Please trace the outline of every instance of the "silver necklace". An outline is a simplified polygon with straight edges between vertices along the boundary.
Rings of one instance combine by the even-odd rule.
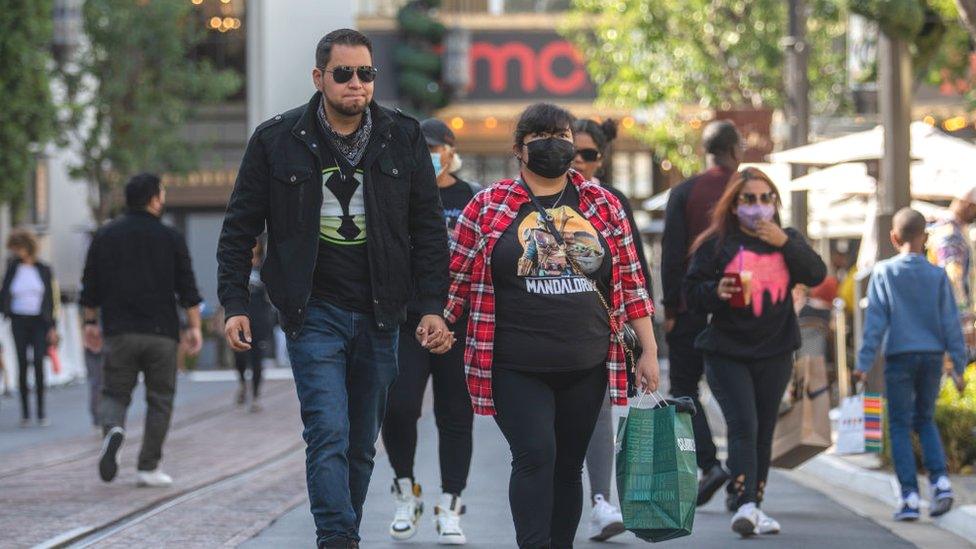
[[[547,208],[547,217],[549,221],[553,221],[553,217],[549,210],[557,208],[562,199],[569,184],[568,181],[550,208]]]

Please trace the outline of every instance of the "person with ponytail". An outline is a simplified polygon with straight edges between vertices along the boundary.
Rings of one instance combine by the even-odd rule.
[[[781,399],[792,376],[793,354],[800,346],[800,333],[791,290],[797,283],[814,288],[826,277],[826,265],[798,231],[781,227],[778,209],[781,205],[778,190],[770,178],[757,168],[746,168],[734,174],[712,213],[711,226],[697,238],[692,247],[693,255],[685,283],[688,306],[701,313],[711,315],[708,324],[696,341],[696,348],[703,353],[708,384],[720,405],[726,420],[729,452],[728,465],[732,478],[731,493],[736,511],[731,524],[733,531],[744,536],[779,533],[780,524],[760,510],[770,465],[773,435]]]
[[[451,283],[445,314],[448,322],[455,322],[470,307],[465,356],[468,390],[476,414],[493,415],[513,454],[509,496],[519,548],[572,548],[582,509],[582,465],[609,384],[614,404],[627,405],[626,351],[618,334],[622,324],[630,322],[645,350],[636,367],[636,380],[647,391],[656,390],[660,376],[651,317],[653,308],[637,256],[631,228],[620,202],[609,192],[570,168],[575,154],[572,114],[554,104],[540,103],[528,107],[518,119],[512,152],[519,162],[521,171],[477,194],[460,216],[452,238]]]
[[[591,508],[588,538],[595,541],[605,541],[625,531],[620,510],[610,502],[614,454],[614,430],[611,401],[608,394],[603,403],[586,456],[586,465],[590,480]],[[573,124],[576,153],[572,165],[585,179],[601,185],[618,199],[626,213],[635,242],[636,253],[645,278],[648,295],[653,295],[650,272],[644,251],[643,243],[628,197],[611,185],[604,184],[598,176],[604,174],[604,161],[608,156],[611,143],[617,135],[617,122],[609,118],[599,123],[590,119],[580,119]]]

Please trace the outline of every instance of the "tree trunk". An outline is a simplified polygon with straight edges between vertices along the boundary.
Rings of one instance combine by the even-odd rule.
[[[976,0],[955,0],[960,13],[960,16],[974,40],[976,40]]]

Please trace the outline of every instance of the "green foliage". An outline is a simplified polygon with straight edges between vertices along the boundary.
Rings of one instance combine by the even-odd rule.
[[[787,4],[781,0],[687,0],[683,2],[654,0],[574,0],[574,11],[567,30],[588,60],[588,70],[600,89],[600,99],[613,106],[648,110],[646,129],[639,136],[686,173],[701,165],[693,146],[699,132],[679,110],[692,104],[706,109],[781,108],[784,98],[784,51],[781,41],[787,30]],[[843,40],[846,29],[846,15],[839,0],[811,0],[808,27],[812,113],[831,114],[843,107],[845,69]]]
[[[64,126],[75,133],[81,145],[81,162],[73,168],[73,175],[87,180],[94,188],[97,199],[93,207],[97,222],[105,221],[110,211],[113,192],[132,174],[144,171],[183,172],[193,168],[197,159],[192,145],[180,135],[184,125],[193,115],[196,105],[224,100],[241,86],[241,77],[231,70],[217,70],[207,62],[191,60],[188,53],[203,37],[204,30],[196,24],[190,3],[183,0],[86,0],[83,10],[84,29],[91,46],[63,69],[71,100],[70,115]]]
[[[438,50],[446,33],[445,26],[435,19],[432,10],[439,6],[439,0],[415,0],[404,5],[397,13],[397,20],[403,45],[399,48],[394,57],[400,94],[408,111],[423,116],[447,104],[449,97],[442,80],[442,62]]]
[[[33,168],[35,152],[51,137],[56,118],[50,95],[50,48],[52,33],[51,0],[21,0],[5,3],[0,10],[0,202],[20,199]]]
[[[925,18],[925,11],[924,2],[919,0],[849,0],[849,7],[852,12],[863,16],[870,20],[877,21],[882,31],[891,36],[908,40],[912,40],[921,29]]]

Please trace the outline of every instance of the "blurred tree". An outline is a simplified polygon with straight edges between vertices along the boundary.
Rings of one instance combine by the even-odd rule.
[[[50,51],[52,36],[52,0],[15,0],[4,3],[0,11],[0,201],[6,202],[20,199],[34,167],[36,154],[52,134],[56,119],[55,110],[51,101],[50,74],[52,65]]]
[[[434,10],[440,7],[440,0],[413,0],[403,5],[397,14],[401,43],[394,55],[400,95],[406,109],[422,118],[428,116],[433,111],[446,105],[449,100],[448,88],[443,82],[442,71],[443,64],[441,54],[446,29],[434,16]]]
[[[956,2],[960,16],[967,27],[974,40],[976,40],[976,0],[956,0]]]
[[[194,167],[197,159],[192,146],[182,135],[183,126],[193,115],[196,105],[221,101],[238,90],[243,80],[235,71],[214,69],[207,61],[192,60],[189,54],[205,33],[193,16],[191,3],[184,0],[86,0],[83,10],[84,28],[88,46],[61,69],[71,104],[64,126],[79,141],[81,161],[72,168],[72,175],[87,181],[91,189],[91,205],[95,219],[100,224],[109,218],[120,186],[133,174],[144,171],[165,172],[184,172]]]
[[[669,160],[685,174],[701,166],[695,149],[701,120],[689,119],[684,107],[693,106],[711,109],[780,108],[784,100],[784,49],[781,42],[787,29],[787,4],[781,0],[574,0],[574,14],[566,29],[578,29],[571,34],[583,51],[591,75],[599,87],[601,100],[615,106],[647,109],[647,121],[637,135],[655,146],[656,153]],[[816,114],[834,113],[846,106],[844,50],[846,15],[839,0],[811,0],[808,21],[811,113]]]

